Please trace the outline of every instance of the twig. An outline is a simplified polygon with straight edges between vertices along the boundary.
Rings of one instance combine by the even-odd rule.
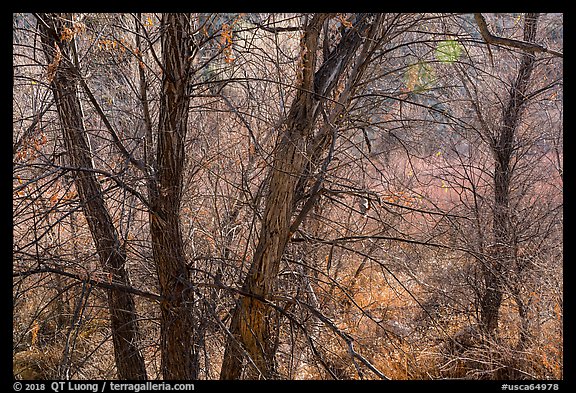
[[[36,269],[16,272],[13,272],[13,277],[25,277],[36,274],[47,273],[52,273],[61,275],[81,281],[97,287],[112,290],[110,289],[118,290],[134,294],[151,300],[160,301],[162,300],[162,296],[149,292],[140,290],[127,285],[117,283],[107,282],[97,279],[83,276],[79,274],[72,273],[59,269],[48,267],[44,267]]]

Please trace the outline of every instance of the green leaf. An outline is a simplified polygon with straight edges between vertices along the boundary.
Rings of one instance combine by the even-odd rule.
[[[451,63],[457,60],[460,56],[462,52],[462,46],[457,40],[449,40],[441,41],[436,45],[435,55],[436,59],[441,62],[447,63]]]
[[[417,94],[419,94],[426,91],[432,87],[435,81],[434,73],[432,67],[427,63],[423,61],[420,61],[409,66],[404,76],[404,82],[407,88],[407,90]]]

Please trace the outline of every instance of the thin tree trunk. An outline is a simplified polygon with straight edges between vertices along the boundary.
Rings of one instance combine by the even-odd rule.
[[[496,330],[498,326],[499,309],[502,302],[503,293],[507,276],[506,272],[512,263],[514,256],[514,246],[512,228],[512,215],[509,204],[510,200],[510,189],[513,172],[512,161],[515,153],[514,146],[514,139],[522,112],[527,100],[526,95],[531,74],[534,67],[535,57],[533,53],[526,52],[522,56],[521,64],[515,82],[511,85],[508,104],[503,113],[503,125],[492,146],[495,159],[495,168],[493,176],[494,188],[493,232],[494,242],[488,261],[484,267],[485,292],[481,300],[481,322],[485,330],[492,335]],[[524,42],[535,42],[538,14],[528,13],[525,15],[524,36]]]
[[[184,162],[185,156],[184,145],[187,129],[189,96],[187,94],[189,61],[186,57],[188,40],[190,31],[190,20],[186,14],[165,14],[162,19],[162,63],[163,67],[156,163],[157,173],[149,182],[151,209],[149,213],[153,254],[158,277],[160,294],[164,299],[161,304],[161,368],[164,379],[177,380],[185,380],[196,379],[198,372],[198,360],[195,345],[195,326],[193,308],[194,297],[186,262],[180,222],[180,207],[182,195]]]
[[[43,14],[38,16],[44,52],[49,63],[48,72],[62,127],[63,136],[71,166],[80,169],[76,172],[74,180],[79,196],[103,270],[110,274],[115,282],[129,286],[128,273],[125,268],[126,256],[125,251],[121,246],[117,232],[105,203],[100,185],[95,176],[91,150],[84,126],[81,105],[78,96],[75,67],[72,62],[74,38],[66,39],[62,38],[62,34],[68,22],[72,20],[71,15]],[[144,360],[138,347],[139,335],[135,305],[132,295],[124,291],[111,289],[107,293],[117,373],[119,379],[143,380],[147,378]]]

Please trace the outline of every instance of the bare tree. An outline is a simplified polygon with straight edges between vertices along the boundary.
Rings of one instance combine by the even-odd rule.
[[[111,275],[112,280],[124,285],[130,285],[126,264],[126,254],[121,246],[116,229],[104,201],[101,187],[93,170],[92,153],[85,131],[82,109],[78,96],[78,78],[77,59],[74,47],[74,37],[72,33],[73,16],[69,14],[40,14],[38,19],[44,51],[49,65],[48,72],[60,119],[69,162],[75,173],[75,183],[82,206],[95,243],[103,270]],[[108,306],[110,314],[118,377],[122,379],[146,379],[146,368],[138,345],[139,333],[134,301],[131,294],[120,290],[110,289],[108,293]]]
[[[366,53],[371,44],[364,44],[364,50],[347,82],[341,81],[349,64],[353,63],[355,52],[361,47],[363,38],[366,34],[376,41],[376,31],[373,27],[377,17],[373,15],[355,14],[355,24],[347,31],[315,72],[322,26],[329,14],[316,14],[307,23],[301,43],[302,51],[302,73],[297,92],[286,119],[281,122],[279,139],[275,150],[259,241],[243,288],[246,292],[265,298],[273,293],[272,289],[278,273],[281,259],[287,243],[316,202],[323,173],[320,174],[299,214],[293,219],[300,183],[307,169],[320,163],[320,153],[325,150],[328,141],[335,141],[333,122],[342,111],[348,101],[351,89],[366,58]],[[238,379],[242,371],[242,352],[236,340],[240,342],[250,356],[256,372],[249,373],[250,378],[275,378],[273,341],[270,336],[271,310],[257,298],[243,297],[234,311],[230,329],[233,336],[228,342],[221,373],[221,379]],[[340,95],[337,109],[327,115],[321,99],[330,96],[338,83],[347,84],[346,89]],[[312,138],[316,120],[323,111],[326,124],[319,134]]]
[[[162,17],[161,45],[162,49],[162,89],[160,107],[155,169],[149,184],[150,212],[150,228],[153,254],[158,276],[160,293],[164,300],[161,303],[161,332],[162,372],[165,379],[195,379],[198,373],[194,313],[192,309],[194,300],[193,291],[187,269],[187,261],[184,251],[180,219],[185,153],[184,144],[188,126],[188,107],[190,98],[188,91],[190,59],[189,54],[190,17],[184,14],[167,14]]]

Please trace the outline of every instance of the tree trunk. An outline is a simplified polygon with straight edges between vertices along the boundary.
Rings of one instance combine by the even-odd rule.
[[[310,158],[306,152],[310,150],[308,145],[313,142],[313,131],[322,97],[330,95],[363,40],[363,36],[371,26],[366,15],[357,15],[356,25],[348,31],[333,51],[325,60],[316,73],[315,67],[321,29],[324,22],[330,15],[324,14],[315,14],[306,27],[301,43],[303,52],[302,65],[303,72],[299,84],[299,89],[281,130],[282,134],[276,146],[268,194],[258,243],[251,266],[243,286],[244,291],[265,298],[272,295],[282,256],[287,243],[295,229],[291,221],[294,211],[297,186]],[[252,297],[241,297],[234,311],[230,327],[232,337],[228,338],[221,372],[220,379],[238,379],[242,376],[244,357],[244,350],[250,356],[250,365],[246,378],[253,379],[261,378],[268,379],[277,377],[274,362],[274,341],[271,336],[272,312],[266,305]]]
[[[534,67],[535,57],[533,53],[526,52],[522,56],[521,64],[515,82],[511,85],[508,104],[503,113],[503,125],[492,146],[495,160],[495,168],[493,176],[494,188],[493,232],[494,242],[488,261],[484,267],[485,292],[481,300],[481,324],[489,334],[493,335],[498,327],[498,317],[507,275],[506,272],[512,263],[514,256],[514,245],[512,229],[512,216],[509,205],[510,199],[510,188],[513,171],[512,161],[515,153],[514,144],[515,135],[522,112],[527,100],[526,95],[531,74]],[[528,13],[525,15],[524,36],[524,42],[535,42],[538,14]]]
[[[100,185],[95,176],[90,147],[83,123],[83,115],[75,81],[77,75],[73,61],[73,54],[74,37],[67,39],[62,36],[67,23],[73,19],[70,15],[42,14],[38,16],[44,52],[49,63],[48,72],[60,119],[67,152],[71,166],[79,169],[75,174],[75,184],[103,270],[110,274],[114,282],[124,285],[129,285],[128,273],[125,268],[126,254],[120,243],[117,232],[105,203]],[[116,366],[119,379],[140,380],[147,378],[144,360],[138,348],[139,334],[135,305],[132,295],[124,291],[111,289],[107,293]]]
[[[158,278],[160,295],[164,298],[161,304],[161,367],[164,380],[185,380],[196,379],[198,372],[198,364],[195,345],[195,324],[193,316],[193,307],[194,295],[187,268],[180,223],[180,207],[182,195],[184,160],[185,156],[184,145],[187,129],[189,96],[187,94],[189,61],[186,57],[188,40],[190,32],[190,20],[186,14],[165,14],[162,19],[163,32],[161,37],[163,69],[156,162],[156,175],[150,180],[149,187],[151,209],[149,213],[153,253]]]

